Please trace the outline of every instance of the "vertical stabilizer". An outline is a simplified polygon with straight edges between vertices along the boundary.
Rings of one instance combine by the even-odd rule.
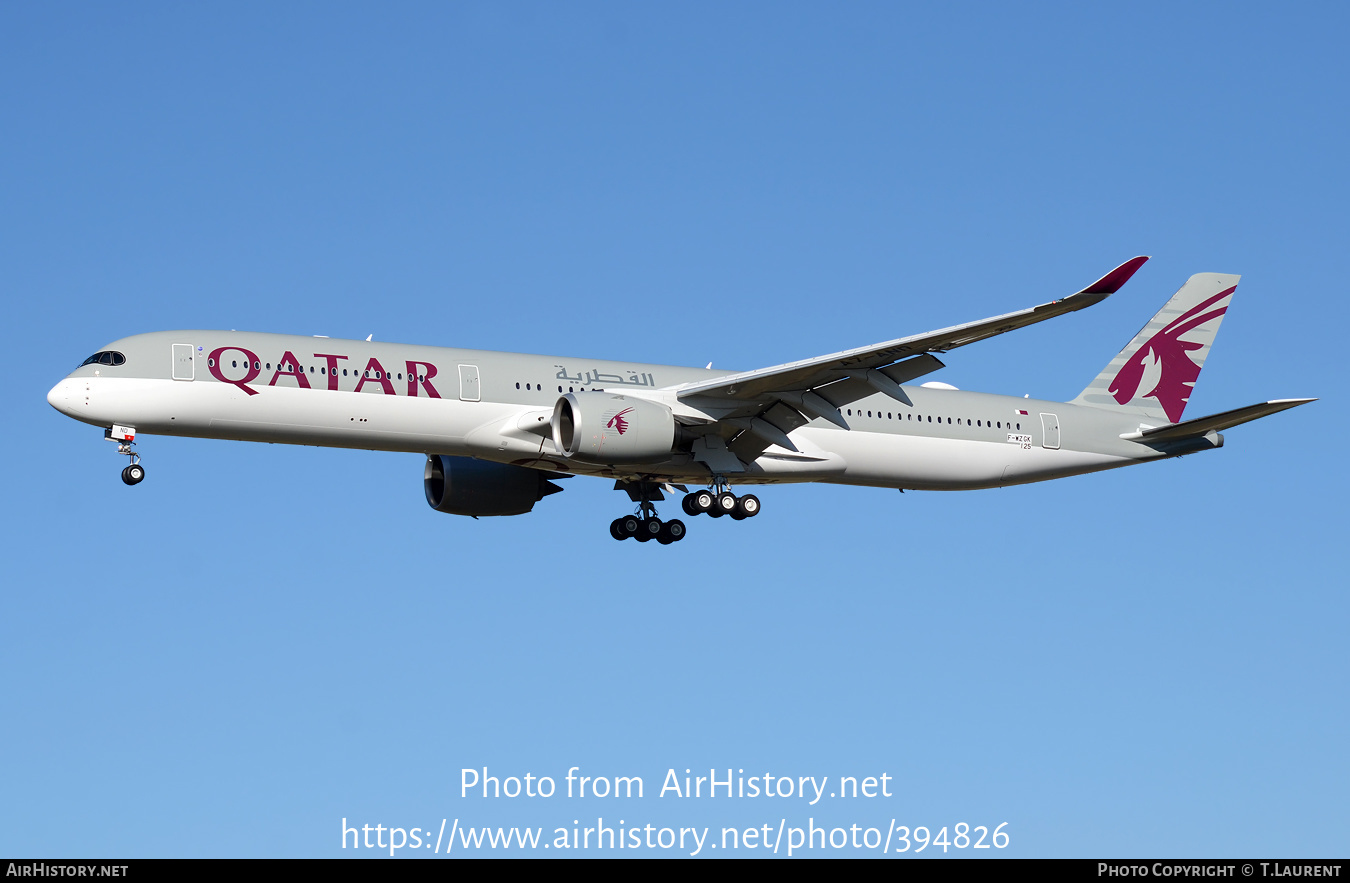
[[[1192,276],[1155,316],[1072,403],[1114,409],[1124,409],[1159,422],[1175,423],[1179,421],[1216,335],[1240,277],[1235,275],[1203,273]]]

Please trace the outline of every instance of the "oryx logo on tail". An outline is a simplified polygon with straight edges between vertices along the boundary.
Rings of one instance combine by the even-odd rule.
[[[1110,409],[1123,409],[1139,416],[1143,425],[1156,425],[1156,421],[1180,422],[1240,278],[1232,274],[1202,273],[1192,276],[1072,402]]]
[[[1127,404],[1137,396],[1147,368],[1155,367],[1157,380],[1153,388],[1141,397],[1157,399],[1171,422],[1179,422],[1202,366],[1191,359],[1187,352],[1203,349],[1207,343],[1183,340],[1184,334],[1212,320],[1224,316],[1227,306],[1209,309],[1233,293],[1235,285],[1192,307],[1151,337],[1130,356],[1111,382],[1108,390],[1119,404]]]

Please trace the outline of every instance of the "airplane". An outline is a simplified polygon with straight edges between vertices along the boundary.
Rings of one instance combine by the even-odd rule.
[[[134,446],[138,436],[154,434],[418,453],[426,455],[423,477],[426,500],[435,511],[478,517],[522,514],[562,488],[554,481],[580,475],[607,477],[629,496],[634,511],[611,522],[611,537],[671,544],[687,536],[683,520],[659,518],[654,504],[681,492],[683,513],[741,520],[760,514],[760,499],[731,489],[812,481],[909,490],[960,490],[1002,487],[1088,473],[1220,448],[1224,430],[1316,399],[1277,399],[1186,421],[1181,416],[1239,281],[1235,274],[1194,274],[1076,398],[1064,403],[965,391],[941,382],[911,383],[945,366],[936,355],[1096,304],[1120,289],[1149,258],[1130,259],[1075,294],[1021,311],[836,353],[743,372],[610,361],[233,331],[170,331],[136,335],[109,343],[51,389],[47,401],[61,413],[98,427],[131,459],[121,478],[133,486],[146,476]]]

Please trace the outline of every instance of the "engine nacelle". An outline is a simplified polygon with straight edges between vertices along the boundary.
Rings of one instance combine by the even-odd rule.
[[[495,463],[472,458],[443,455],[429,455],[424,470],[424,488],[428,504],[437,511],[470,516],[500,516],[524,514],[532,510],[533,505],[544,497],[564,489],[549,481],[545,473],[523,467]]]
[[[562,456],[590,463],[605,464],[658,459],[671,453],[676,443],[676,428],[673,413],[666,406],[630,396],[601,391],[564,394],[556,403],[552,419],[552,431],[555,448]]]

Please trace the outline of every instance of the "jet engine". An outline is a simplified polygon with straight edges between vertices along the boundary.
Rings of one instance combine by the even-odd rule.
[[[660,459],[671,453],[675,446],[677,436],[673,412],[663,405],[630,396],[601,391],[564,394],[556,403],[551,424],[555,448],[562,456],[590,463],[605,464]]]
[[[429,455],[424,470],[425,495],[430,506],[437,511],[470,516],[500,516],[524,514],[532,510],[533,505],[547,495],[564,490],[549,480],[546,473],[527,468],[456,456]]]

